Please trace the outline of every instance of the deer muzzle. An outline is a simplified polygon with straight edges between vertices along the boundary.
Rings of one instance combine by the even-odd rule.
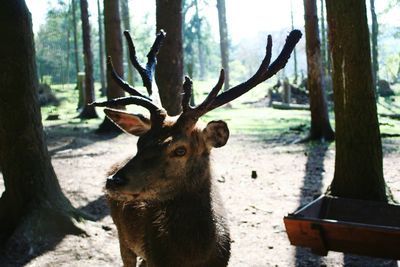
[[[109,190],[115,190],[127,184],[128,181],[120,176],[114,175],[108,177],[106,183],[106,189]]]

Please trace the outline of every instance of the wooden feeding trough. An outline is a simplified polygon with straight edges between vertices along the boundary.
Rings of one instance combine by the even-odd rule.
[[[378,202],[358,200],[324,196],[320,196],[319,198],[291,214],[284,217],[284,222],[289,239],[292,245],[312,248],[311,249],[313,253],[323,256],[327,255],[329,250],[383,258],[400,259],[400,206]]]

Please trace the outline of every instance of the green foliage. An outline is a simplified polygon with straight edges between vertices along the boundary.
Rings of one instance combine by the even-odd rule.
[[[74,51],[73,40],[73,28],[72,9],[70,5],[70,1],[64,0],[60,0],[49,6],[45,21],[41,26],[35,37],[36,60],[39,74],[39,79],[43,82],[44,76],[50,76],[53,83],[60,84],[72,82],[76,80]],[[91,37],[93,58],[94,78],[99,81],[100,70],[99,61],[99,51],[97,23],[91,20]],[[83,59],[82,44],[81,21],[79,5],[79,1],[76,1],[76,13],[78,48],[78,58],[80,67],[82,72],[84,67]]]
[[[41,79],[45,76],[51,76],[53,82],[58,83],[65,82],[68,74],[66,71],[67,49],[68,41],[68,30],[70,26],[68,19],[68,7],[64,2],[60,1],[58,3],[50,7],[47,14],[45,23],[40,28],[35,39],[36,57],[39,75]]]

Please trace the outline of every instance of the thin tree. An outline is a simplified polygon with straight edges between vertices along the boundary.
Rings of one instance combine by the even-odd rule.
[[[72,19],[74,46],[74,50],[75,64],[76,76],[79,71],[80,73],[79,59],[78,40],[77,28],[76,9],[76,1],[78,0],[71,0],[72,10]]]
[[[69,84],[70,72],[70,31],[71,33],[68,21],[69,23],[68,17],[67,19],[68,28],[67,30],[67,40],[66,63],[66,69],[64,81],[63,83],[64,85],[64,83]]]
[[[332,73],[334,93],[336,129],[336,153],[334,178],[330,187],[331,194],[343,197],[383,201],[387,201],[386,190],[382,166],[382,150],[375,98],[373,87],[370,49],[369,42],[369,31],[367,21],[365,1],[353,0],[340,1],[334,0],[327,0],[326,4],[333,72]]]
[[[377,86],[379,78],[379,73],[378,52],[378,37],[379,31],[377,17],[375,10],[375,0],[370,0],[371,23],[371,39],[372,59],[373,81],[374,90],[375,90],[377,95],[378,96],[378,90]],[[377,97],[377,101],[379,98]]]
[[[396,79],[396,82],[399,82],[400,80],[400,60],[399,63],[397,73],[396,77],[397,75]]]
[[[121,12],[122,22],[124,30],[129,31],[131,30],[130,19],[129,4],[129,0],[121,0]],[[129,84],[134,85],[133,67],[132,64],[127,64],[127,70],[126,68],[127,76],[127,80]],[[128,62],[129,60],[129,48],[126,44],[124,50],[125,59],[124,62]]]
[[[122,77],[123,75],[123,60],[122,37],[121,29],[120,8],[119,0],[105,0],[103,5],[104,9],[105,49],[107,56],[112,58],[114,68],[118,74]],[[124,93],[112,78],[110,70],[108,70],[109,66],[107,66],[107,99],[112,99],[124,96]],[[119,133],[122,131],[116,126],[106,117],[105,117],[102,123],[99,127],[97,131],[99,133],[115,132]]]
[[[173,1],[165,0],[156,0],[156,25],[157,31],[162,29],[168,34],[163,44],[163,48],[158,55],[158,63],[156,67],[156,79],[159,89],[160,97],[162,105],[170,115],[176,115],[180,113],[181,109],[181,95],[183,79],[183,52],[182,29],[182,0]]]
[[[194,0],[195,12],[194,19],[196,31],[197,43],[198,50],[199,66],[199,76],[200,80],[204,80],[205,78],[206,71],[205,54],[203,41],[202,32],[202,18],[200,18],[198,1]]]
[[[98,35],[99,51],[99,57],[100,75],[101,87],[101,91],[105,96],[106,85],[105,81],[104,64],[104,58],[105,60],[104,53],[104,45],[103,34],[104,36],[103,29],[103,14],[101,10],[100,0],[97,0],[98,21],[99,37]]]
[[[193,33],[194,23],[192,22],[194,19],[192,16],[189,22],[185,23],[187,14],[188,12],[195,4],[194,0],[190,1],[182,1],[182,36],[184,36],[183,44],[184,48],[184,69],[186,74],[190,77],[194,77],[194,66],[195,64],[194,49],[193,45],[195,40],[195,33]],[[191,94],[190,104],[195,107],[195,94]]]
[[[221,58],[222,68],[224,69],[225,73],[225,79],[224,90],[228,90],[229,88],[229,79],[230,75],[229,68],[229,44],[228,31],[226,15],[226,9],[225,0],[217,0],[218,17],[219,25],[220,44]]]
[[[321,36],[321,53],[322,63],[324,74],[325,75],[330,75],[330,72],[328,64],[329,64],[329,60],[327,43],[327,39],[325,21],[326,20],[325,15],[325,10],[324,5],[325,7],[325,2],[324,0],[320,0],[320,18],[321,24],[320,22],[321,28],[321,32],[320,30]]]
[[[83,51],[84,57],[85,75],[84,98],[84,104],[80,113],[79,117],[83,119],[97,118],[98,116],[94,106],[87,104],[95,102],[94,84],[93,73],[93,55],[91,47],[91,32],[89,20],[88,5],[87,0],[80,0],[81,15],[82,27]]]
[[[298,71],[297,56],[296,47],[293,52],[293,56],[294,72],[294,78],[293,83],[296,84],[297,84],[298,78]],[[291,0],[290,5],[291,3],[291,29],[294,30],[294,21],[293,8],[293,4],[292,0]]]
[[[330,124],[325,92],[322,66],[321,59],[321,55],[319,35],[318,17],[317,12],[318,12],[316,0],[304,0],[305,27],[306,43],[307,65],[308,74],[307,77],[307,86],[309,94],[311,117],[311,126],[309,136],[305,139],[310,140],[321,140],[334,141],[334,133]]]
[[[3,245],[12,236],[19,249],[25,250],[23,255],[31,255],[37,253],[37,248],[44,244],[47,238],[68,233],[78,234],[83,232],[74,222],[81,219],[80,212],[73,208],[70,202],[63,194],[52,166],[45,140],[38,101],[38,82],[36,69],[32,27],[30,14],[24,0],[4,1],[0,13],[2,20],[0,24],[0,33],[4,41],[0,43],[0,103],[0,164],[2,168],[5,190],[0,199],[0,244]]]

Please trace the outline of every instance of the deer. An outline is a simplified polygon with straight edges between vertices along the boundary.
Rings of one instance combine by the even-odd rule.
[[[229,137],[229,131],[226,121],[214,120],[206,124],[198,119],[206,113],[230,102],[274,75],[286,65],[292,51],[302,35],[300,31],[294,29],[287,37],[282,50],[274,62],[270,63],[271,59],[272,41],[271,34],[267,39],[266,54],[257,72],[248,80],[221,93],[220,92],[224,82],[224,70],[220,70],[219,79],[202,103],[194,107],[189,104],[193,89],[193,82],[189,77],[185,77],[182,87],[183,92],[181,102],[182,112],[177,116],[169,116],[165,109],[159,104],[157,84],[153,81],[158,52],[166,35],[164,31],[159,31],[147,57],[147,65],[143,65],[137,60],[135,47],[128,31],[124,32],[128,45],[131,63],[139,73],[149,96],[144,95],[130,85],[117,74],[113,66],[111,58],[107,59],[107,65],[113,79],[120,87],[131,95],[102,102],[93,102],[95,106],[104,107],[105,115],[126,133],[138,136],[136,155],[114,167],[106,181],[105,190],[113,221],[117,229],[123,266],[168,266],[217,267],[228,266],[231,251],[231,239],[226,215],[211,171],[210,156],[211,149],[225,146]],[[135,114],[117,108],[133,104],[148,109],[149,115]]]

